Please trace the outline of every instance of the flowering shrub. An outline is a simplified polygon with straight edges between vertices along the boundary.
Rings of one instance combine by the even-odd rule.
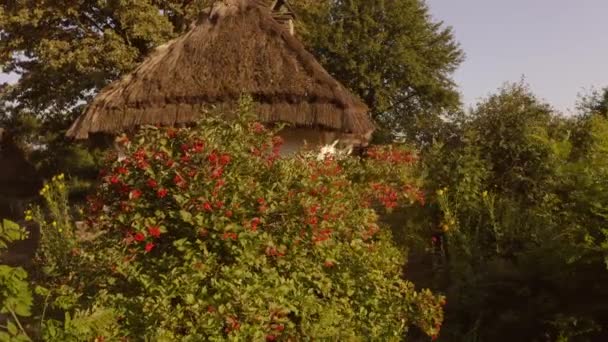
[[[111,310],[104,310],[100,308],[92,308],[92,310],[75,310],[68,299],[70,290],[57,287],[50,290],[37,285],[33,290],[27,272],[23,268],[0,264],[0,321],[0,341],[15,341],[89,341],[94,340],[96,336],[113,336],[112,329],[116,320]],[[23,240],[27,235],[27,231],[14,222],[4,220],[0,225],[0,254],[11,243]],[[63,185],[63,180],[55,177],[48,187],[46,186],[43,194],[49,207],[62,208],[61,202],[49,203],[51,199],[60,199],[57,185]],[[46,264],[52,265],[56,260],[51,258],[46,260]],[[33,220],[37,217],[30,211],[27,218]],[[43,280],[36,278],[32,281],[47,284]],[[63,316],[63,321],[59,321],[50,316],[58,317]],[[49,237],[45,236],[42,240]]]
[[[403,257],[393,245],[388,233],[379,227],[377,213],[371,208],[380,203],[390,209],[401,203],[409,205],[424,200],[414,176],[415,157],[411,152],[397,148],[376,149],[368,159],[318,160],[312,156],[281,157],[279,153],[282,141],[274,132],[248,119],[246,108],[242,108],[238,118],[229,122],[209,117],[193,129],[147,128],[132,139],[123,136],[124,155],[115,159],[102,174],[102,183],[97,194],[89,199],[88,225],[103,233],[75,256],[89,263],[81,277],[96,277],[95,281],[73,286],[93,295],[95,305],[114,308],[125,337],[159,340],[261,340],[272,341],[328,338],[342,340],[363,337],[378,340],[402,339],[413,324],[429,335],[437,335],[442,319],[441,298],[427,290],[415,292],[414,285],[401,279]]]

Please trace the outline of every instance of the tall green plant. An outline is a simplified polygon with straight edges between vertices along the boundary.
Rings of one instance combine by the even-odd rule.
[[[604,213],[608,200],[604,194],[606,122],[600,115],[584,119],[587,129],[583,132],[575,120],[558,118],[523,85],[511,85],[490,97],[462,122],[457,136],[428,150],[425,156],[430,186],[437,190],[433,201],[439,208],[436,231],[441,232],[443,256],[439,270],[444,274],[436,285],[445,290],[450,298],[443,337],[452,340],[509,340],[562,339],[602,339],[607,333],[600,330],[606,323],[608,307],[604,304],[608,294],[600,285],[608,279],[604,263],[605,228],[607,223]]]

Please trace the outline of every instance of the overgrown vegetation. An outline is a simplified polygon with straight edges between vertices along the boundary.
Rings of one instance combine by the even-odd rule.
[[[25,214],[41,228],[41,242],[32,268],[0,265],[0,340],[92,341],[113,340],[282,340],[321,339],[481,341],[608,341],[608,87],[582,97],[578,116],[564,118],[523,84],[508,84],[465,114],[450,76],[464,57],[449,28],[432,21],[423,0],[292,1],[300,17],[297,33],[332,74],[366,101],[380,126],[380,140],[394,143],[397,136],[420,149],[419,153],[402,146],[372,147],[364,159],[318,160],[314,157],[279,158],[275,153],[280,143],[268,130],[247,120],[226,122],[210,119],[193,129],[146,128],[135,138],[122,140],[124,154],[104,161],[101,151],[63,139],[67,126],[99,89],[131,69],[154,47],[181,33],[210,1],[11,1],[0,4],[0,66],[23,76],[18,84],[0,89],[0,121],[28,151],[28,156],[49,180],[41,193],[41,204]],[[4,220],[0,228],[1,250],[27,235],[19,225]],[[91,195],[84,211],[75,193]],[[92,181],[102,167],[104,171],[99,181]],[[391,222],[391,233],[379,221]]]
[[[566,119],[555,115],[549,106],[541,102],[523,85],[516,84],[507,86],[481,103],[468,117],[454,125],[457,136],[429,150],[425,159],[429,169],[429,186],[436,190],[444,231],[443,242],[446,250],[439,261],[441,278],[436,284],[447,293],[450,303],[447,312],[445,339],[478,341],[497,340],[602,340],[606,335],[608,293],[603,285],[608,281],[605,258],[608,199],[606,195],[608,122],[605,117],[592,113],[579,118]]]
[[[415,290],[412,283],[401,278],[405,260],[379,222],[375,204],[390,210],[400,203],[417,207],[423,201],[415,171],[416,156],[406,148],[375,149],[371,158],[318,159],[315,154],[282,158],[278,154],[282,140],[263,126],[243,116],[230,122],[212,117],[191,129],[147,128],[131,140],[123,136],[124,155],[111,158],[95,195],[89,198],[84,218],[89,230],[79,231],[72,216],[63,177],[56,177],[40,191],[47,204],[26,214],[42,228],[37,265],[40,269],[36,283],[45,284],[43,309],[36,305],[37,314],[58,319],[37,326],[38,315],[32,321],[31,330],[44,340],[84,340],[93,338],[170,341],[181,340],[240,340],[351,339],[363,336],[381,340],[401,340],[413,325],[428,335],[437,336],[441,328],[443,298],[425,290]],[[241,112],[251,113],[245,106]],[[85,324],[99,320],[94,326]]]

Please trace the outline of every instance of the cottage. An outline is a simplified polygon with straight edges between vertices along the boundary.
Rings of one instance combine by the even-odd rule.
[[[292,128],[281,132],[286,141],[285,151],[297,150],[305,141],[311,144],[327,144],[339,139],[349,145],[366,145],[375,127],[368,115],[368,107],[330,75],[303,46],[293,34],[293,12],[285,0],[223,0],[215,3],[209,10],[205,11],[187,33],[159,47],[132,72],[103,89],[71,127],[66,135],[78,139],[87,139],[91,133],[116,133],[129,131],[141,125],[151,124],[178,125],[196,121],[202,111],[208,107],[231,108],[243,94],[250,95],[256,103],[256,110],[260,121],[269,124],[281,122],[291,124]]]

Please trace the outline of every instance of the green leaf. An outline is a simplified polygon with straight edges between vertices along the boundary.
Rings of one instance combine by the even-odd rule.
[[[13,322],[9,321],[7,323],[7,330],[10,334],[14,336],[18,334],[19,331],[17,327]]]
[[[1,331],[0,332],[0,342],[12,342],[11,337],[7,332]]]
[[[16,223],[12,221],[4,219],[0,227],[0,249],[7,248],[10,243],[17,241],[23,240],[28,237],[26,231]]]
[[[180,210],[180,216],[183,221],[187,223],[193,223],[192,218],[192,214],[189,212],[185,210]]]

